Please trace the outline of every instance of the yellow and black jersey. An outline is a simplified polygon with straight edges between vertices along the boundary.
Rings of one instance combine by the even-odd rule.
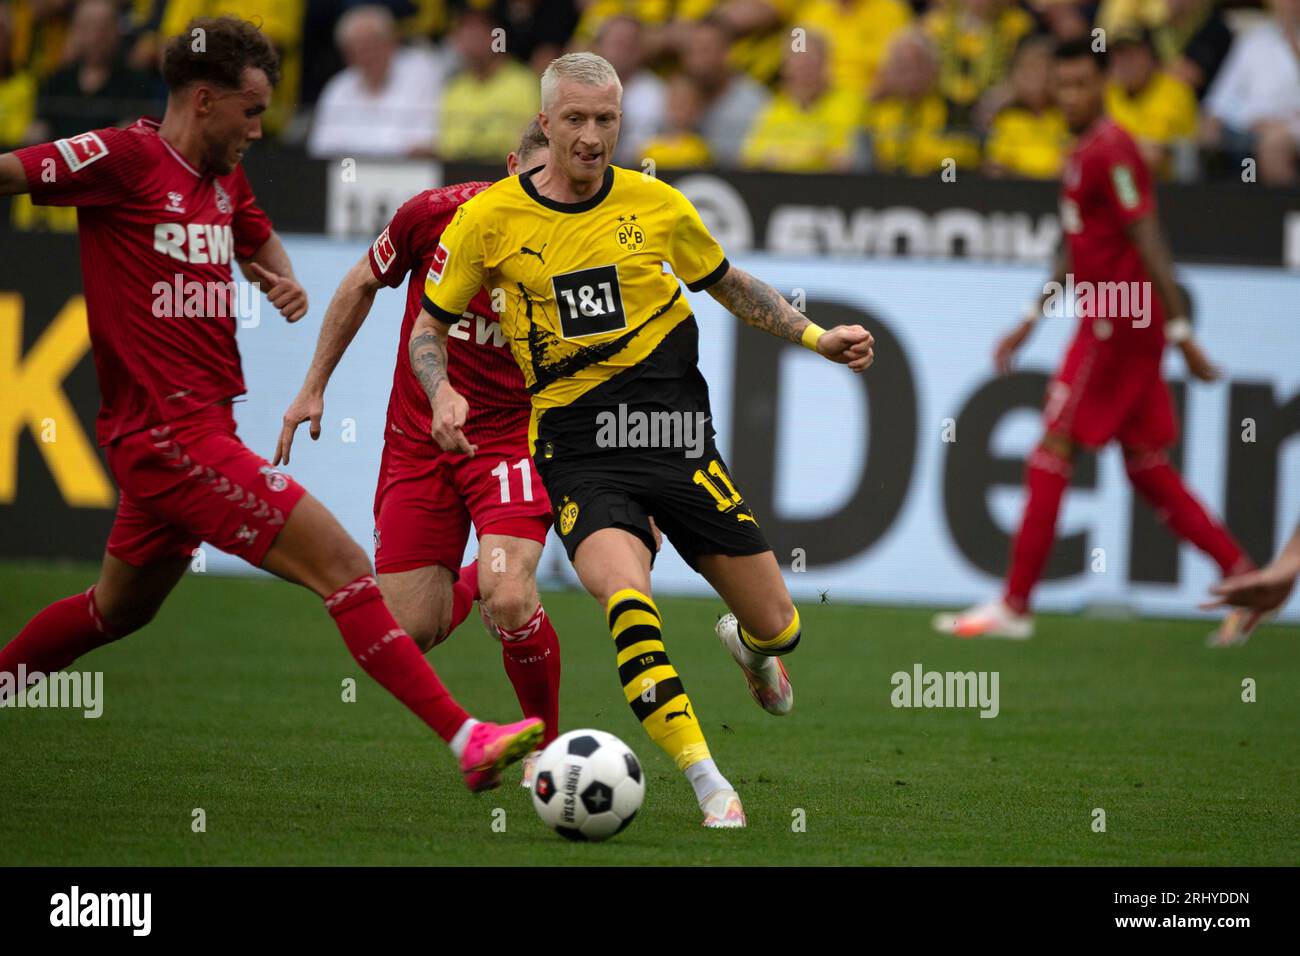
[[[454,324],[479,288],[486,288],[533,400],[530,441],[546,457],[595,453],[595,413],[625,404],[631,409],[708,412],[707,388],[698,370],[698,329],[680,283],[697,292],[719,280],[728,270],[727,259],[689,201],[673,187],[635,171],[609,166],[600,189],[587,200],[568,204],[540,195],[530,179],[537,169],[496,183],[463,204],[443,234],[425,283],[424,307],[439,320]]]

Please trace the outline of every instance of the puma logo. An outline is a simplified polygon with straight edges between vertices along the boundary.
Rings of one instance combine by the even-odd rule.
[[[545,265],[545,261],[543,255],[544,250],[547,243],[543,243],[540,251],[533,250],[527,247],[521,247],[520,254],[523,255],[531,255],[535,256]]]
[[[666,723],[677,717],[685,717],[690,720],[689,710],[690,706],[689,701],[682,710],[678,711],[667,712],[665,718]]]
[[[737,518],[738,522],[749,521],[757,525],[757,521],[752,515],[744,513],[737,513]]]

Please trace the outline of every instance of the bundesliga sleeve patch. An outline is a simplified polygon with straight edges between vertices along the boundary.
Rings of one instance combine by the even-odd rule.
[[[435,285],[440,284],[443,273],[449,257],[449,251],[440,241],[434,254],[428,276],[429,279],[433,281]]]
[[[396,257],[396,249],[390,237],[389,228],[386,228],[375,241],[372,247],[372,253],[381,273],[387,273],[395,261]]]
[[[96,132],[86,132],[70,138],[57,140],[54,144],[63,157],[71,172],[76,172],[108,154],[108,149]]]
[[[1112,181],[1121,204],[1127,209],[1134,209],[1139,205],[1140,197],[1131,170],[1126,165],[1117,165],[1111,169]]]

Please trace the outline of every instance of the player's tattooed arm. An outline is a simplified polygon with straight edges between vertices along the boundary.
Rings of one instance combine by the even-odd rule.
[[[427,309],[422,309],[413,326],[408,345],[408,350],[413,371],[430,401],[432,416],[431,436],[443,450],[458,452],[472,456],[478,448],[469,443],[462,430],[468,415],[468,402],[449,384],[447,342],[450,326],[434,318]]]
[[[0,154],[0,195],[10,195],[28,192],[28,185],[25,172],[21,162],[15,154],[11,153]]]
[[[435,401],[439,389],[448,382],[447,369],[447,327],[441,326],[426,310],[422,310],[412,328],[408,349],[413,371],[431,402]]]
[[[709,294],[735,316],[754,327],[794,343],[800,343],[804,329],[808,326],[809,320],[792,306],[772,287],[737,267],[732,265],[721,279],[708,288]]]
[[[838,326],[829,330],[813,329],[815,341],[804,342],[805,332],[813,323],[791,305],[771,286],[733,265],[722,278],[708,288],[708,292],[731,313],[753,327],[796,344],[806,344],[831,361],[847,365],[855,372],[861,372],[872,364],[874,339],[868,331],[860,326]]]

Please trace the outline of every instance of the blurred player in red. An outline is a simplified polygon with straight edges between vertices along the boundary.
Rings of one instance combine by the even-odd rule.
[[[245,391],[235,332],[235,297],[231,261],[262,283],[271,304],[291,323],[307,313],[307,300],[277,234],[255,201],[239,161],[261,133],[261,119],[278,76],[278,59],[269,41],[249,22],[225,17],[196,19],[166,46],[162,68],[170,95],[162,123],[143,119],[127,129],[103,129],[0,156],[0,194],[30,193],[36,203],[77,206],[89,329],[102,400],[96,431],[121,494],[99,579],[90,589],[45,608],[0,653],[0,692],[10,693],[147,624],[185,572],[194,550],[203,540],[320,595],[352,654],[364,669],[450,744],[471,790],[496,786],[502,766],[525,755],[542,736],[541,722],[534,718],[504,727],[472,720],[447,692],[413,640],[397,625],[384,601],[364,552],[316,499],[243,445],[236,435],[231,401]]]
[[[1186,300],[1174,278],[1172,260],[1158,223],[1151,177],[1131,136],[1104,114],[1105,62],[1085,38],[1058,47],[1055,61],[1058,102],[1077,141],[1064,169],[1061,210],[1064,239],[1057,257],[1054,281],[1021,324],[999,343],[995,357],[1000,372],[1009,371],[1014,354],[1031,333],[1048,300],[1071,288],[1077,293],[1078,330],[1058,374],[1049,386],[1044,411],[1045,437],[1027,461],[1027,500],[1020,531],[1012,546],[1010,570],[1003,598],[957,614],[938,615],[935,628],[960,637],[1029,638],[1033,632],[1029,595],[1040,578],[1053,543],[1060,502],[1071,476],[1076,447],[1098,448],[1116,439],[1122,444],[1127,473],[1136,491],[1152,506],[1169,529],[1210,556],[1225,576],[1247,570],[1252,564],[1232,535],[1196,500],[1167,461],[1164,450],[1176,439],[1177,426],[1168,389],[1160,372],[1166,340],[1179,345],[1192,376],[1210,382],[1219,376],[1193,338]],[[1235,611],[1227,616],[1215,638],[1219,644],[1242,641],[1248,616]]]
[[[375,502],[375,560],[380,589],[398,621],[426,652],[443,640],[464,620],[478,599],[491,633],[501,641],[504,665],[525,716],[543,718],[546,728],[543,745],[553,739],[558,727],[560,652],[555,630],[540,601],[534,576],[552,519],[550,503],[527,447],[530,397],[500,329],[489,292],[481,289],[450,336],[450,377],[455,388],[472,397],[465,433],[479,449],[475,457],[444,453],[433,440],[430,402],[412,370],[407,343],[420,308],[424,283],[444,230],[462,203],[491,184],[484,181],[424,190],[402,205],[368,251],[342,280],[325,314],[316,350],[301,391],[287,409],[273,464],[288,463],[296,426],[309,420],[311,438],[319,438],[327,382],[369,312],[380,286],[397,287],[409,279]],[[506,164],[510,175],[547,163],[547,140],[535,120]],[[458,571],[472,522],[478,534],[479,557]],[[530,786],[535,753],[525,760],[523,786]]]

